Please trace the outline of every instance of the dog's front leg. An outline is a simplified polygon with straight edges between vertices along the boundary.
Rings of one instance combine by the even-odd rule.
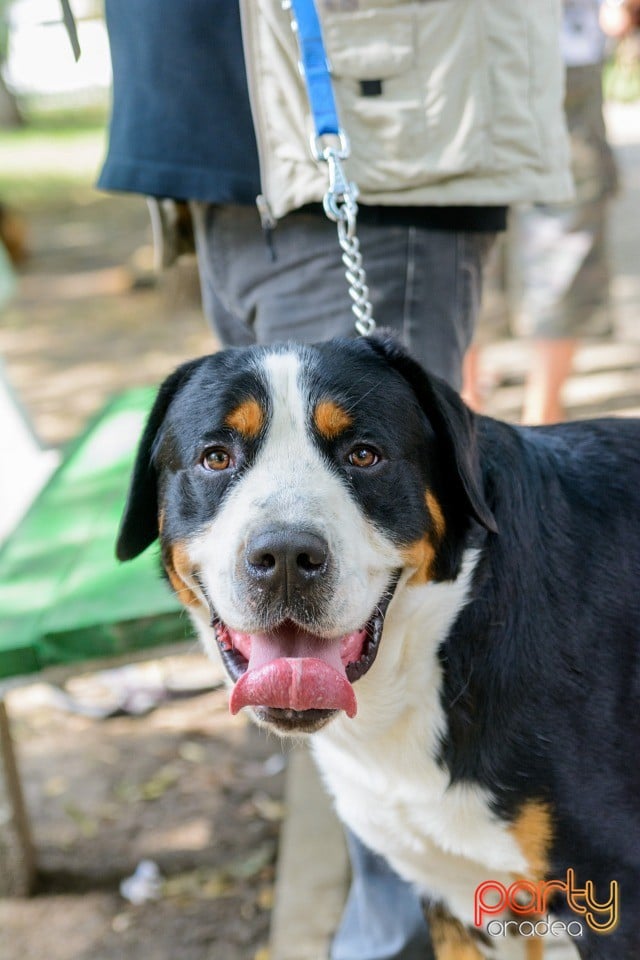
[[[481,946],[489,943],[485,934],[478,930],[467,927],[453,916],[449,912],[443,904],[423,901],[423,909],[430,931],[435,960],[485,960],[486,954],[482,952]]]

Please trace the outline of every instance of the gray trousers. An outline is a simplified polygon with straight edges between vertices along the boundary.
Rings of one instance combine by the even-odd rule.
[[[269,250],[255,208],[191,204],[205,313],[224,347],[291,340],[313,342],[335,336],[355,336],[354,326],[335,225],[314,213],[295,213],[279,223],[272,237],[274,258]],[[491,234],[431,230],[426,228],[359,224],[358,232],[377,325],[394,330],[416,358],[426,367],[460,389],[462,359],[471,339],[480,304],[483,266],[495,235]],[[432,954],[422,911],[414,890],[397,876],[386,863],[349,834],[353,880],[345,911],[332,945],[331,960],[429,960]]]
[[[224,346],[296,340],[310,343],[336,336],[354,336],[355,332],[335,225],[319,214],[295,213],[282,220],[272,234],[273,260],[254,208],[194,203],[192,209],[205,312]],[[494,234],[436,230],[410,226],[385,226],[359,223],[358,232],[377,325],[395,331],[405,345],[424,366],[460,389],[462,359],[470,342],[480,303],[483,265]]]

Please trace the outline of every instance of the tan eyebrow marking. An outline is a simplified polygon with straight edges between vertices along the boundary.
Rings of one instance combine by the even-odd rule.
[[[265,421],[265,414],[263,409],[255,398],[250,398],[240,403],[225,419],[225,424],[229,427],[235,430],[242,436],[247,439],[255,439],[263,429]]]
[[[348,429],[352,424],[352,418],[339,404],[331,400],[319,401],[314,412],[314,422],[317,430],[323,438],[329,440],[334,439]]]

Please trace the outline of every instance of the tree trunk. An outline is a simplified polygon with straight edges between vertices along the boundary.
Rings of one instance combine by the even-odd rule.
[[[0,897],[24,895],[32,891],[35,875],[35,856],[28,817],[22,792],[5,705],[0,693]]]
[[[15,98],[11,92],[7,87],[0,71],[0,128],[13,128],[21,126],[24,122]]]

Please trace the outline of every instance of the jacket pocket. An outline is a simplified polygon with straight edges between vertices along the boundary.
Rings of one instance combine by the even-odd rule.
[[[418,187],[450,176],[484,168],[488,154],[486,70],[483,61],[483,26],[477,0],[424,0],[420,3],[399,3],[347,12],[324,12],[321,20],[334,83],[341,124],[353,144],[349,170],[365,195]]]

